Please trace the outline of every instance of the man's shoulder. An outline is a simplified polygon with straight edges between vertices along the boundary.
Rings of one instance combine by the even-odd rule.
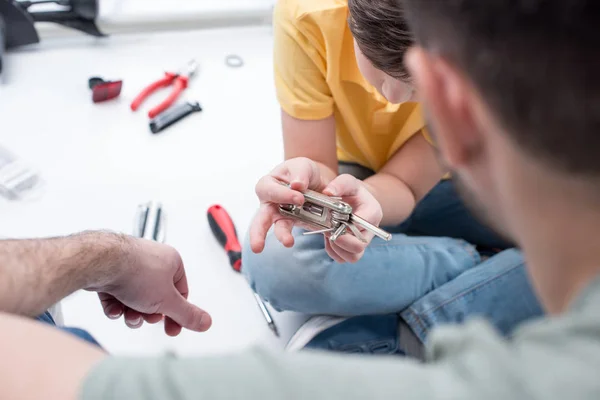
[[[282,18],[287,20],[298,26],[307,22],[318,23],[322,21],[321,16],[328,15],[327,21],[331,21],[331,17],[332,13],[341,12],[338,14],[344,18],[347,12],[347,0],[279,0],[276,6],[276,18]],[[323,26],[319,26],[323,30]],[[334,19],[333,23],[337,22]]]

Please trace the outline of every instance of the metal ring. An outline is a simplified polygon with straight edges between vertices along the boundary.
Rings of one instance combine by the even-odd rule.
[[[244,61],[243,60],[240,56],[234,54],[226,56],[225,62],[227,66],[234,68],[238,68],[244,65]]]

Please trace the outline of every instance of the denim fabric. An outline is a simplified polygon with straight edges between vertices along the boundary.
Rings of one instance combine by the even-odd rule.
[[[503,335],[509,335],[516,325],[531,318],[542,316],[544,312],[529,283],[522,254],[514,249],[508,249],[462,274],[450,282],[429,293],[400,314],[420,340],[424,341],[432,328],[449,323],[459,323],[476,316],[487,318]]]
[[[64,327],[58,327],[49,312],[46,312],[35,319],[39,321],[55,327],[58,329],[73,335],[91,344],[101,347],[99,343],[86,331],[78,328]]]
[[[322,236],[302,236],[299,229],[294,230],[296,245],[291,249],[286,249],[269,233],[264,253],[257,255],[252,253],[246,239],[243,251],[243,272],[254,289],[278,310],[290,310],[314,315],[323,314],[347,316],[401,312],[403,317],[419,339],[424,340],[430,329],[437,324],[460,322],[472,315],[485,315],[501,332],[508,333],[522,320],[542,315],[542,311],[529,283],[521,254],[516,250],[510,250],[496,255],[482,263],[474,247],[460,239],[467,239],[484,249],[504,249],[511,246],[472,216],[458,195],[452,180],[441,181],[419,204],[411,217],[392,231],[403,233],[395,234],[392,241],[387,243],[376,238],[366,251],[364,257],[356,264],[337,264],[326,255]],[[431,237],[409,237],[420,232]]]
[[[447,238],[411,237],[401,234],[394,234],[392,240],[388,242],[376,238],[368,248],[360,261],[353,264],[347,263],[341,264],[332,260],[324,250],[324,238],[320,235],[302,236],[302,229],[293,229],[296,242],[293,248],[286,248],[277,241],[273,234],[269,233],[264,252],[258,255],[251,252],[247,239],[242,254],[243,264],[242,271],[255,291],[277,310],[295,311],[312,315],[321,314],[348,316],[397,312],[407,307],[430,291],[450,281],[479,263],[481,258],[473,246],[461,240]]]

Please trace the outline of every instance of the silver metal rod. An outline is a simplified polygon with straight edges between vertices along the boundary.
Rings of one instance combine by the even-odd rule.
[[[345,225],[340,223],[340,224],[331,235],[330,237],[330,241],[334,242],[342,235],[346,232],[346,227]]]
[[[279,337],[279,333],[274,321],[270,313],[265,304],[259,295],[255,292],[253,292],[256,301],[269,327],[277,337]]]
[[[329,229],[325,229],[313,231],[307,231],[302,234],[304,235],[310,235],[323,234],[327,233],[332,232],[336,229],[334,228],[327,228]]]
[[[375,235],[379,237],[384,240],[388,241],[392,239],[392,234],[387,232],[380,228],[353,214],[352,213],[351,222],[356,222],[356,224],[361,226]]]

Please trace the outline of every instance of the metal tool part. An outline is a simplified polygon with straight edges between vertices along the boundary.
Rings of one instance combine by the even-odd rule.
[[[227,253],[231,267],[240,274],[242,268],[241,251],[241,245],[239,241],[234,223],[227,211],[221,205],[213,205],[208,210],[207,215],[210,227],[213,234],[223,248]],[[257,293],[253,291],[254,298],[268,326],[275,335],[279,338],[279,332],[272,316],[261,297]]]
[[[361,227],[379,237],[387,241],[391,240],[392,234],[372,224],[356,215],[352,214],[351,218],[351,222],[355,225],[361,226]]]
[[[256,302],[259,307],[268,326],[271,331],[278,337],[280,336],[279,332],[271,315],[265,304],[259,295],[255,292],[253,292]]]
[[[392,236],[391,234],[352,213],[352,207],[339,198],[331,197],[311,190],[307,190],[303,192],[305,199],[305,203],[301,206],[289,204],[283,204],[279,206],[279,210],[282,215],[298,220],[314,229],[305,233],[306,235],[315,234],[329,234],[329,239],[334,242],[342,235],[349,232],[363,242],[367,242],[360,230],[361,228],[387,241],[391,240]],[[283,186],[290,186],[282,182]]]
[[[237,68],[241,67],[245,64],[243,60],[240,56],[233,54],[226,56],[225,61],[226,65],[233,68]]]
[[[161,203],[153,201],[141,204],[138,207],[134,221],[133,236],[164,243],[165,239],[165,217]]]
[[[44,182],[37,170],[24,161],[20,159],[12,152],[0,146],[0,194],[10,200],[32,200],[38,198],[43,191]]]
[[[197,102],[191,103],[187,102],[175,106],[168,109],[154,118],[149,124],[150,131],[154,134],[158,133],[189,115],[193,113],[202,111],[201,105]]]

